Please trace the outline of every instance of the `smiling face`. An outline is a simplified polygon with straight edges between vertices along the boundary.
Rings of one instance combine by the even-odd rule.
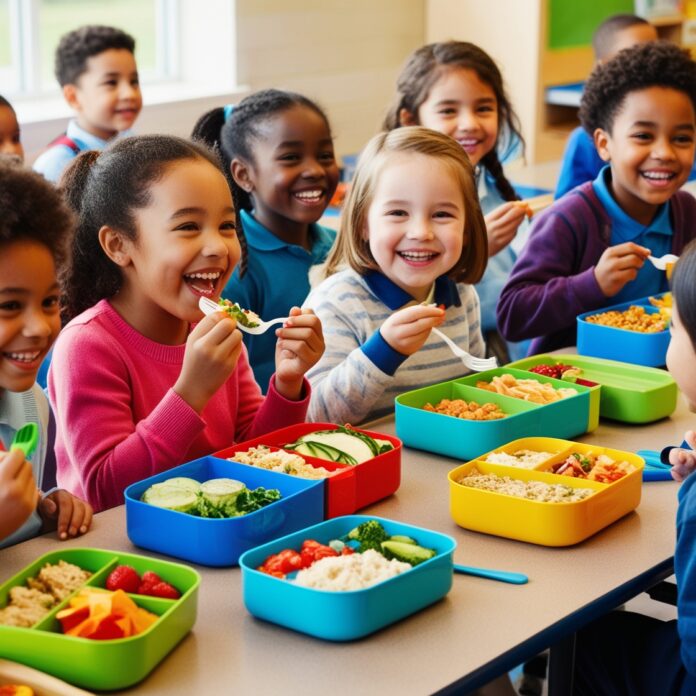
[[[476,166],[485,155],[495,147],[498,131],[498,104],[495,93],[490,85],[482,81],[473,69],[453,67],[445,70],[430,90],[427,98],[421,105],[415,118],[404,114],[402,120],[402,125],[420,125],[446,134],[458,141],[466,152],[472,164]]]
[[[18,392],[30,389],[34,383],[39,368],[60,330],[59,295],[54,259],[49,249],[41,243],[31,240],[20,240],[1,246],[0,251],[0,388]]]
[[[14,109],[4,105],[0,105],[0,155],[6,155],[18,157],[22,162],[24,158],[24,151],[20,139],[20,129]]]
[[[77,78],[76,84],[68,84],[63,88],[66,101],[77,113],[77,121],[81,128],[102,139],[106,140],[131,127],[142,107],[142,100],[137,69],[133,54],[125,49],[109,49],[87,59],[87,70]]]
[[[295,106],[261,122],[258,127],[260,134],[251,144],[254,162],[233,166],[233,174],[242,187],[252,195],[255,217],[268,229],[281,239],[294,243],[302,243],[309,224],[317,222],[330,202],[338,183],[339,175],[330,131],[324,118],[314,110],[304,106]]]
[[[675,302],[672,311],[672,318],[670,326],[671,338],[667,353],[666,362],[669,371],[686,399],[691,411],[696,412],[696,373],[692,368],[696,360],[696,351],[688,333],[683,325]]]
[[[370,250],[381,272],[397,285],[419,301],[425,300],[436,278],[449,272],[460,259],[464,242],[465,206],[462,191],[449,165],[429,156],[413,153],[394,156],[381,170],[367,216],[367,222],[364,234],[368,240]]]
[[[110,245],[102,240],[108,254],[123,269],[123,286],[113,300],[114,305],[126,320],[145,336],[162,343],[181,343],[185,338],[189,323],[199,321],[202,315],[197,303],[200,297],[218,298],[241,255],[241,251],[235,228],[235,216],[228,184],[223,174],[208,161],[201,159],[187,159],[171,164],[160,179],[149,187],[150,202],[147,207],[134,211],[138,238],[132,241],[113,236],[117,243]]]
[[[694,160],[694,137],[695,117],[693,105],[685,93],[670,88],[652,87],[628,93],[619,112],[616,116],[610,132],[599,129],[595,132],[595,143],[601,158],[611,164],[612,178],[611,187],[615,200],[628,215],[646,226],[651,222],[659,205],[667,201],[687,180]]]

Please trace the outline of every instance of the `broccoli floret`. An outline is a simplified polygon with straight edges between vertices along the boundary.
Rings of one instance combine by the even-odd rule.
[[[377,551],[381,553],[381,543],[390,538],[383,526],[377,520],[369,520],[359,525],[348,533],[347,539],[357,541],[361,544],[357,550],[361,553],[369,549]]]

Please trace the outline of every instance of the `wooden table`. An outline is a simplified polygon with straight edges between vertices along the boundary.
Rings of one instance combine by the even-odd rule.
[[[451,459],[405,449],[402,464],[402,484],[396,495],[363,511],[445,532],[457,538],[456,562],[523,572],[530,576],[529,585],[515,586],[467,576],[455,576],[453,589],[443,601],[360,642],[341,644],[326,643],[252,618],[242,604],[240,570],[199,568],[202,575],[197,623],[192,632],[144,682],[128,692],[189,696],[196,693],[310,694],[421,694],[439,691],[462,693],[515,666],[600,614],[621,603],[672,573],[677,485],[671,482],[645,483],[639,509],[578,546],[562,549],[547,548],[469,532],[458,527],[449,519],[447,472],[457,464]],[[678,443],[693,421],[682,401],[673,417],[648,426],[631,427],[603,422],[595,432],[578,439],[621,449],[659,449],[665,444]],[[98,515],[88,536],[65,546],[89,546],[134,551],[125,534],[125,508],[117,508]],[[41,537],[0,552],[0,582],[57,545],[54,537]],[[370,424],[373,430],[394,433],[392,418]]]

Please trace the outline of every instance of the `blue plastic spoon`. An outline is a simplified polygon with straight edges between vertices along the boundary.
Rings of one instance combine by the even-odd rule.
[[[529,580],[528,576],[520,573],[490,569],[473,567],[463,565],[455,563],[453,566],[455,573],[471,575],[513,584],[526,584]]]

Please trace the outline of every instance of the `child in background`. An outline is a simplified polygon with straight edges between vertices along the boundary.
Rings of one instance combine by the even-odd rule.
[[[65,315],[70,320],[56,343],[49,378],[49,393],[57,415],[56,453],[59,483],[87,497],[98,511],[123,503],[123,488],[136,481],[246,439],[305,419],[310,387],[303,376],[324,351],[320,321],[309,312],[292,309],[286,326],[277,330],[276,371],[264,400],[251,372],[236,321],[219,311],[203,318],[198,299],[217,298],[242,255],[236,233],[237,221],[229,187],[216,158],[205,148],[176,137],[144,136],[119,140],[102,153],[81,153],[62,179],[67,198],[79,215],[65,286]]]
[[[619,51],[644,42],[656,41],[658,37],[655,27],[643,18],[628,14],[612,15],[602,22],[593,34],[592,45],[596,64],[600,64],[614,57]],[[581,125],[574,129],[569,137],[564,153],[555,196],[556,200],[580,184],[594,180],[605,163],[597,152],[593,138]]]
[[[385,130],[407,125],[419,125],[450,135],[463,147],[476,171],[478,198],[486,221],[489,259],[485,274],[476,287],[480,299],[482,331],[486,340],[502,362],[524,357],[528,345],[505,345],[497,334],[496,309],[500,293],[511,271],[518,252],[524,241],[523,233],[526,208],[518,203],[519,198],[504,174],[496,148],[502,129],[521,140],[519,122],[506,94],[501,74],[494,62],[483,50],[467,42],[450,41],[423,46],[411,55],[397,82],[397,98],[384,123]]]
[[[20,134],[20,128],[15,111],[11,105],[5,98],[0,95],[0,156],[12,157],[21,163],[24,159],[24,151],[21,143]]]
[[[35,381],[39,366],[60,330],[59,293],[55,272],[63,257],[63,248],[72,229],[72,216],[55,189],[40,176],[22,168],[16,163],[0,159],[0,436],[1,450],[8,449],[17,430],[27,423],[36,423],[39,428],[39,442],[29,461],[20,450],[8,452],[0,451],[0,548],[13,544],[52,528],[57,529],[60,540],[86,533],[90,525],[92,514],[90,506],[63,490],[54,489],[43,495],[36,487],[54,476],[55,468],[50,410],[46,397]]]
[[[82,151],[103,149],[109,141],[120,135],[127,135],[142,107],[142,99],[134,54],[135,40],[128,34],[118,29],[105,26],[84,26],[63,36],[56,50],[55,61],[55,73],[66,101],[77,116],[69,122],[65,134],[55,139],[36,161],[33,168],[51,181],[57,182],[66,165]]]
[[[692,696],[696,691],[696,475],[690,474],[678,492],[677,533],[674,566],[677,583],[677,620],[662,621],[655,618],[623,611],[612,612],[577,633],[576,654],[575,694],[639,695]],[[671,326],[671,340],[667,354],[667,367],[687,400],[692,411],[696,410],[696,286],[696,242],[688,245],[674,269],[672,293],[674,302]],[[675,468],[673,475],[678,480],[696,468],[696,457],[692,450],[671,448],[669,459]],[[692,430],[686,434],[686,441],[695,446],[694,434]]]
[[[595,68],[586,85],[580,112],[583,125],[594,137],[599,154],[607,164],[593,182],[587,182],[553,204],[536,220],[529,240],[499,301],[498,319],[501,332],[507,339],[518,340],[535,337],[530,352],[538,353],[576,344],[576,315],[668,290],[666,275],[646,260],[650,253],[657,258],[669,252],[679,255],[686,243],[696,235],[696,199],[679,189],[687,180],[695,154],[696,64],[680,47],[662,41],[627,48],[610,61]]]
[[[308,376],[313,388],[309,420],[355,423],[393,411],[394,396],[405,391],[460,376],[467,370],[444,342],[430,331],[439,325],[451,339],[474,356],[483,357],[486,351],[480,328],[479,302],[475,289],[468,284],[480,280],[488,257],[485,225],[477,200],[473,169],[462,148],[454,140],[438,132],[419,127],[407,127],[374,136],[361,155],[341,219],[341,230],[327,263],[327,279],[312,291],[305,304],[316,312],[322,322],[330,348]],[[335,272],[343,264],[350,268]]]
[[[337,186],[339,173],[334,154],[331,130],[326,115],[314,102],[300,95],[272,89],[258,92],[244,99],[232,109],[216,109],[202,116],[191,135],[222,151],[224,167],[229,173],[248,251],[246,262],[238,265],[223,292],[223,296],[258,313],[264,319],[286,316],[292,306],[301,305],[310,291],[309,275],[310,267],[324,262],[335,238],[335,232],[317,224],[328,205]],[[275,340],[271,333],[260,335],[243,335],[251,365],[261,388],[265,391],[274,369]]]

